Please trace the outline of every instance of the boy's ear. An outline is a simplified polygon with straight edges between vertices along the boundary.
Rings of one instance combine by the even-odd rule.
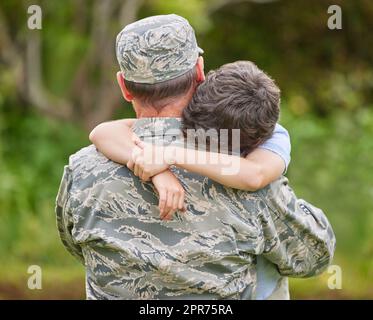
[[[199,83],[205,81],[204,66],[204,61],[202,56],[199,56],[197,62],[196,66],[197,72],[197,82]]]
[[[116,75],[117,77],[117,81],[121,90],[123,97],[126,101],[130,102],[132,101],[134,97],[132,95],[127,89],[125,85],[125,83],[123,75],[121,71],[118,71]]]

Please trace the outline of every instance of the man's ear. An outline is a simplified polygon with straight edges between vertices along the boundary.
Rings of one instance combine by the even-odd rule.
[[[123,97],[126,101],[130,102],[132,101],[134,97],[131,94],[127,89],[125,85],[125,83],[123,75],[121,71],[118,71],[116,75],[117,77],[117,81],[121,90]]]
[[[197,82],[199,83],[204,81],[205,80],[204,67],[204,61],[202,56],[199,56],[197,62],[196,66],[197,72]]]

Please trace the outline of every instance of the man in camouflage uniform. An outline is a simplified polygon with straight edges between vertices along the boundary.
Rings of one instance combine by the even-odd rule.
[[[185,189],[187,212],[176,215],[172,222],[159,219],[158,198],[152,183],[142,182],[126,167],[108,160],[91,145],[72,155],[65,169],[57,199],[57,222],[61,238],[67,249],[85,265],[87,299],[236,299],[289,298],[287,276],[298,277],[307,277],[319,274],[330,264],[335,249],[335,238],[329,222],[321,210],[296,197],[284,177],[255,193],[246,192],[225,187],[205,177],[181,169],[171,168]],[[136,83],[155,84],[177,78],[195,66],[200,50],[197,45],[193,30],[186,20],[176,15],[149,17],[125,27],[117,37],[117,57],[125,79]],[[134,132],[142,139],[147,139],[159,144],[182,143],[180,131],[180,119],[162,113],[160,117],[141,118],[135,123]],[[263,283],[268,284],[274,283],[272,291],[264,296],[261,290]]]

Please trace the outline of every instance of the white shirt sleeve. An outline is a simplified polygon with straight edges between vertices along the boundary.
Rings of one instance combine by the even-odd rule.
[[[276,124],[274,131],[271,137],[258,147],[260,148],[272,151],[278,155],[284,160],[285,164],[285,173],[289,165],[291,158],[291,146],[290,137],[288,131],[284,127],[279,124]]]

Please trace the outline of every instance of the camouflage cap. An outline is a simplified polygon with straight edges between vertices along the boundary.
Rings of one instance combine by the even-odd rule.
[[[154,84],[178,77],[190,70],[195,66],[199,53],[203,53],[203,50],[198,47],[194,31],[186,19],[174,14],[164,15],[152,16],[135,22],[126,26],[118,35],[116,41],[116,55],[125,80],[141,83]]]

